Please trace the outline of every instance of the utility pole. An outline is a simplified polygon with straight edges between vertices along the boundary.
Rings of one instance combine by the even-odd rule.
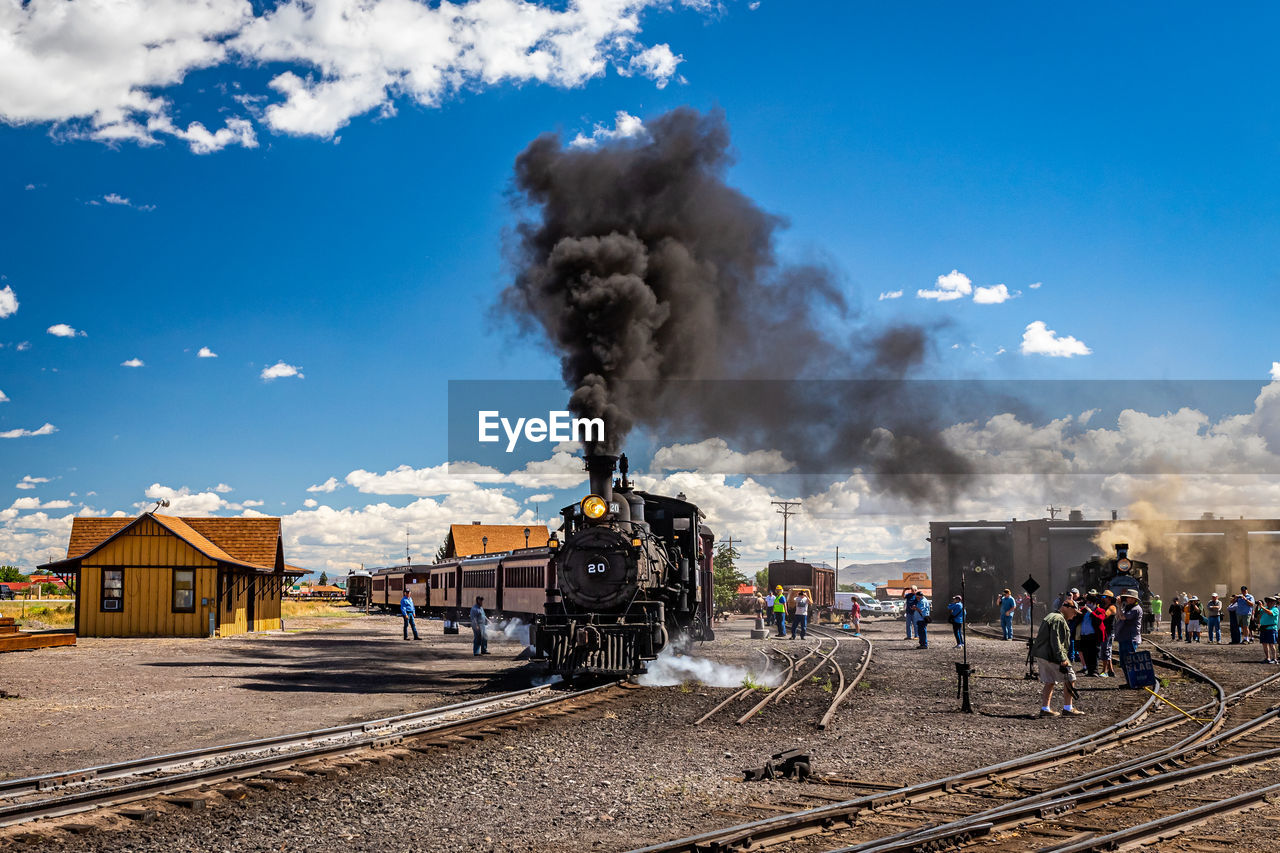
[[[732,552],[734,543],[736,542],[740,544],[744,540],[738,539],[734,539],[731,534],[724,541],[728,548],[730,552]]]
[[[409,531],[405,530],[406,546],[406,562],[407,566],[411,566],[411,561],[410,548],[409,537],[410,539]]]
[[[784,521],[783,561],[786,561],[788,549],[787,542],[787,523],[790,515],[796,514],[791,508],[801,506],[801,502],[797,501],[771,501],[771,504],[780,507],[777,513],[783,515]]]
[[[1062,509],[1051,505],[1045,509],[1050,515],[1050,520],[1054,520],[1057,513],[1062,511]]]

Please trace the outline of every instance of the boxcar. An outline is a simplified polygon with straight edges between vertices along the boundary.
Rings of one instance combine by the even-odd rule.
[[[793,560],[771,562],[768,567],[768,592],[774,592],[778,586],[782,586],[787,596],[789,610],[794,611],[792,590],[802,588],[807,590],[811,598],[812,614],[830,613],[835,603],[836,579],[833,569]]]

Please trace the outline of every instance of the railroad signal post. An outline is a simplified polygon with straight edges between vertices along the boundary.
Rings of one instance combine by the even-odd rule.
[[[1027,661],[1028,669],[1024,680],[1038,680],[1039,677],[1032,653],[1035,638],[1034,617],[1034,611],[1035,605],[1034,592],[1041,587],[1030,574],[1021,587],[1028,595],[1028,623],[1029,631],[1027,653]]]

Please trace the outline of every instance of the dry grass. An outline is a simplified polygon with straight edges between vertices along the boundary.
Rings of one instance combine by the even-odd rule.
[[[286,601],[282,602],[282,619],[355,617],[364,616],[363,612],[349,606],[338,606],[337,602],[327,601]]]
[[[70,601],[64,604],[42,604],[26,603],[24,616],[24,602],[16,600],[0,602],[0,616],[13,617],[20,628],[42,629],[49,628],[74,628],[74,602]]]

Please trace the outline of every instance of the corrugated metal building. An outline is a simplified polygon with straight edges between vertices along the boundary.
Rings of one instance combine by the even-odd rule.
[[[1017,592],[1029,576],[1041,586],[1035,595],[1038,602],[1050,601],[1056,594],[1078,584],[1081,565],[1092,556],[1107,556],[1108,548],[1099,542],[1123,541],[1130,545],[1130,557],[1149,563],[1151,588],[1168,600],[1175,594],[1185,591],[1204,598],[1216,591],[1221,595],[1245,585],[1265,595],[1280,591],[1280,520],[1216,518],[1209,514],[1195,520],[1086,520],[1074,512],[1066,519],[1037,519],[1017,521],[930,522],[931,570],[936,601],[945,601],[960,591],[960,573],[965,572],[967,599],[975,618],[984,618],[985,599],[1007,586]]]
[[[279,630],[283,587],[298,573],[286,571],[279,518],[178,518],[148,512],[136,518],[74,518],[66,559],[39,567],[66,579],[76,593],[76,634],[87,637],[202,636],[227,636],[253,631]]]

